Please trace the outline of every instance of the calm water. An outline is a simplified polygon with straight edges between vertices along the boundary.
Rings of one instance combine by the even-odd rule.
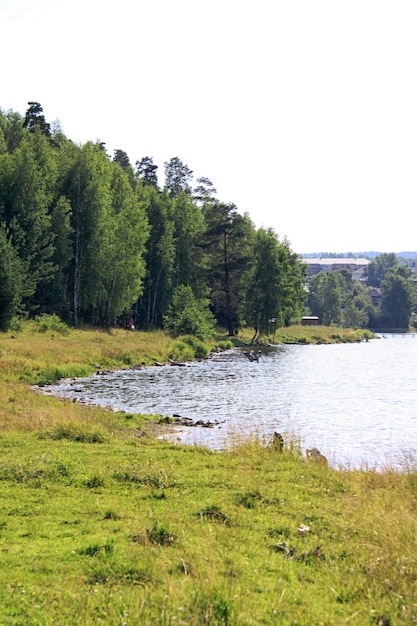
[[[190,364],[185,367],[154,367],[133,371],[118,372],[67,382],[50,388],[51,393],[130,412],[163,414],[171,416],[175,413],[182,416],[220,422],[213,428],[181,428],[174,436],[176,440],[187,443],[196,443],[214,448],[224,448],[234,437],[255,432],[267,441],[275,431],[292,434],[300,439],[302,447],[318,447],[334,466],[356,467],[364,465],[380,467],[387,463],[398,465],[417,457],[417,334],[401,335],[397,334],[364,343],[308,346],[280,346],[263,350],[258,362],[250,362],[240,350],[225,352],[201,363]]]

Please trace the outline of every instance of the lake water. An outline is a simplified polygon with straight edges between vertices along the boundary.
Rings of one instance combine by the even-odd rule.
[[[166,416],[176,414],[198,420],[217,422],[214,428],[181,427],[172,437],[178,442],[203,445],[216,449],[225,447],[236,438],[255,433],[268,442],[275,430],[284,433],[286,437],[297,437],[303,449],[317,446],[333,466],[354,467],[382,467],[386,465],[404,466],[407,462],[414,463],[417,458],[417,334],[392,334],[367,342],[348,344],[318,345],[292,345],[263,348],[258,362],[250,362],[240,349],[224,352],[202,362],[188,364],[184,367],[165,366],[114,372],[88,378],[69,381],[50,387],[50,393],[133,413],[156,413]]]

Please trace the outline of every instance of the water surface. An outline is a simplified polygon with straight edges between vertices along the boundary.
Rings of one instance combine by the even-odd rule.
[[[365,465],[380,467],[386,464],[403,464],[405,459],[413,460],[417,447],[417,334],[391,335],[367,342],[351,344],[279,346],[263,349],[258,362],[250,362],[240,349],[224,352],[200,363],[191,363],[184,367],[154,367],[110,373],[86,379],[79,379],[51,387],[52,393],[129,412],[154,413],[170,416],[177,414],[197,420],[217,422],[214,428],[181,428],[174,436],[176,440],[187,443],[196,443],[216,449],[226,447],[235,437],[255,433],[267,440],[277,431],[299,438],[302,447],[318,447],[334,465],[356,467]]]

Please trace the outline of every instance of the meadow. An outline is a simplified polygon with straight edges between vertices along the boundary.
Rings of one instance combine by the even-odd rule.
[[[392,625],[417,623],[417,469],[410,463],[400,472],[388,467],[383,471],[335,469],[303,457],[296,439],[286,434],[283,452],[263,441],[242,438],[233,448],[220,452],[173,444],[159,439],[161,417],[118,413],[38,394],[31,387],[63,377],[85,375],[101,369],[142,366],[189,354],[194,342],[170,339],[165,334],[122,331],[68,330],[59,326],[25,323],[20,330],[0,335],[0,623],[6,625],[236,625]],[[292,328],[280,341],[316,341],[357,340],[349,330]],[[230,346],[228,337],[217,337],[217,344]]]

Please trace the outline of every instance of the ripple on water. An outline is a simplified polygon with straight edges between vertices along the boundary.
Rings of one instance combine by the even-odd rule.
[[[217,449],[227,446],[233,439],[253,433],[269,439],[275,430],[292,434],[299,438],[303,447],[317,447],[336,464],[358,466],[366,462],[371,466],[396,464],[407,455],[411,458],[417,457],[416,427],[417,423],[417,335],[391,335],[386,338],[363,343],[308,346],[277,346],[263,351],[258,362],[250,362],[239,349],[218,354],[208,360],[183,367],[163,367],[114,372],[53,386],[50,391],[62,397],[74,398],[129,412],[169,415],[178,414],[197,420],[220,421],[220,425],[211,429],[187,428],[174,435],[185,442],[208,446]]]

